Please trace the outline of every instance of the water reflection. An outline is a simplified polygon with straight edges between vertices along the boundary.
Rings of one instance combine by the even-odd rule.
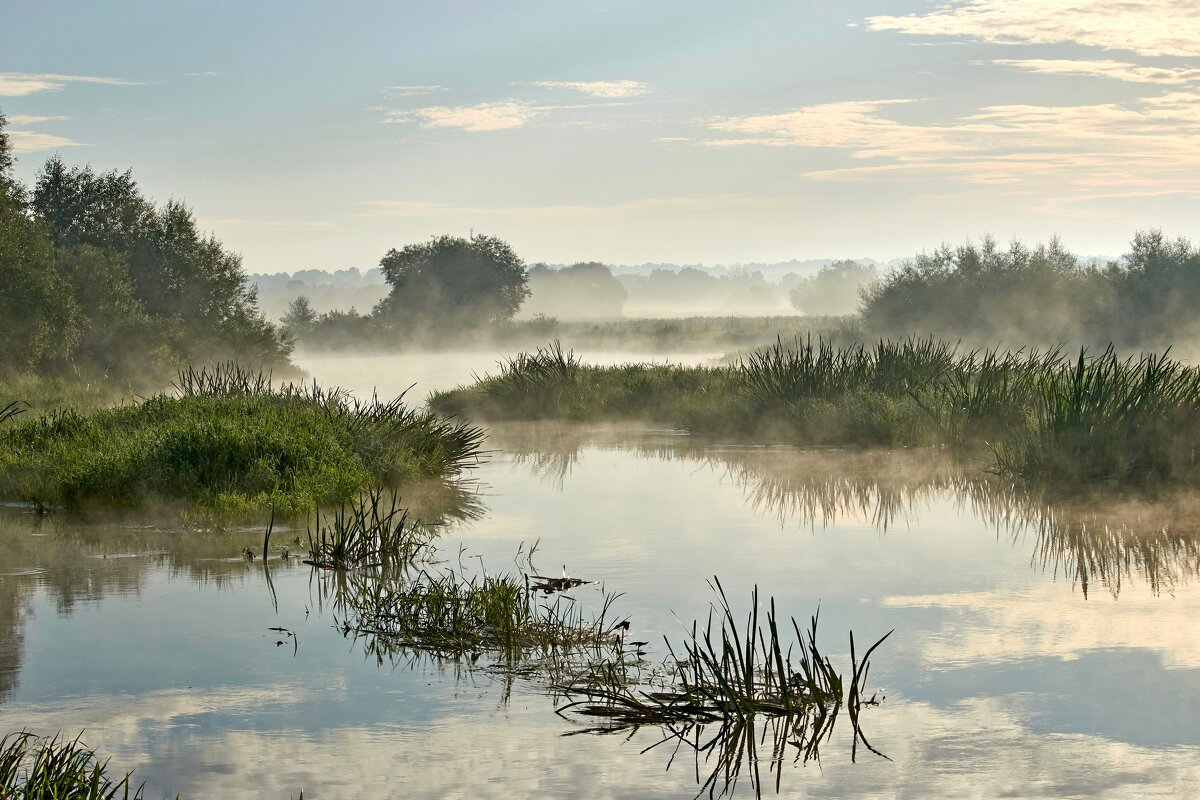
[[[491,439],[554,488],[561,489],[586,448],[629,450],[646,459],[689,461],[718,473],[740,488],[754,510],[800,526],[828,528],[847,520],[869,524],[881,532],[919,524],[922,511],[940,499],[950,497],[963,512],[983,519],[1016,546],[1031,546],[1031,564],[1055,578],[1071,579],[1086,598],[1097,585],[1117,597],[1128,580],[1140,580],[1155,593],[1168,592],[1200,575],[1200,494],[1179,492],[1149,499],[1114,496],[1060,497],[1030,491],[985,473],[980,464],[966,462],[941,449],[879,451],[875,450],[805,449],[786,446],[733,446],[670,431],[631,431],[628,427],[590,428],[552,424],[498,426]]]

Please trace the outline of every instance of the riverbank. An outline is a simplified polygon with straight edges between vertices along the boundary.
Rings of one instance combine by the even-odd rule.
[[[431,396],[430,407],[438,411],[480,420],[644,420],[705,433],[720,433],[764,441],[827,445],[944,446],[991,453],[991,468],[1002,475],[1062,485],[1193,483],[1200,478],[1195,452],[1200,442],[1200,371],[1164,356],[1120,359],[1111,348],[1093,357],[1085,351],[1070,359],[1060,351],[961,350],[947,341],[912,338],[902,341],[838,347],[826,341],[780,340],[721,367],[632,364],[613,367],[589,367],[557,344],[517,356],[472,385]]]

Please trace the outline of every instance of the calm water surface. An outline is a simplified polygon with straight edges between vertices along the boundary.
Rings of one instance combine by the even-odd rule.
[[[472,475],[473,519],[448,520],[438,543],[448,567],[510,571],[521,543],[540,542],[535,561],[544,573],[567,572],[602,582],[636,638],[658,643],[706,616],[714,596],[705,579],[718,574],[735,606],[744,612],[753,585],[802,622],[820,607],[819,641],[841,671],[849,670],[848,630],[862,641],[896,630],[874,658],[870,681],[887,699],[864,713],[864,732],[889,761],[860,751],[852,764],[850,727],[839,723],[816,763],[781,765],[779,795],[814,797],[1187,797],[1200,795],[1200,591],[1200,542],[1193,498],[1064,506],[1012,493],[934,451],[861,452],[739,446],[650,429],[523,425],[495,429],[492,457]],[[151,797],[392,797],[693,797],[715,765],[671,749],[656,729],[625,736],[576,735],[587,723],[560,718],[538,686],[419,658],[379,664],[333,627],[336,614],[320,581],[295,559],[246,562],[241,547],[261,547],[261,528],[224,532],[184,529],[176,515],[38,519],[19,508],[0,514],[0,729],[75,733],[145,781]],[[602,589],[589,585],[571,593],[581,603],[598,606]],[[764,795],[776,793],[775,777],[763,762]],[[286,543],[299,532],[276,530],[271,544]],[[754,795],[745,774],[732,791]],[[414,489],[417,506],[434,506]]]

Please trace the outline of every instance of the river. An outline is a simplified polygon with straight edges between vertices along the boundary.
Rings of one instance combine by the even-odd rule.
[[[716,575],[740,616],[754,588],[803,625],[819,609],[818,640],[840,672],[849,670],[849,631],[860,645],[895,630],[873,657],[868,689],[885,698],[862,713],[863,731],[880,755],[857,748],[845,719],[807,765],[790,744],[777,764],[760,751],[760,785],[744,769],[735,786],[714,785],[738,796],[873,797],[1184,797],[1200,795],[1200,589],[1200,540],[1192,498],[1058,504],[998,485],[939,451],[859,451],[740,445],[647,426],[496,426],[486,460],[473,470],[456,503],[442,502],[441,569],[515,571],[514,557],[536,543],[535,563],[543,574],[567,573],[598,582],[572,590],[573,601],[594,609],[608,596],[653,659],[710,612]],[[674,798],[696,796],[720,762],[663,739],[659,729],[592,736],[589,721],[559,715],[541,684],[417,656],[379,662],[338,628],[326,581],[295,558],[246,561],[241,548],[261,549],[262,527],[207,531],[167,513],[40,517],[11,507],[0,516],[0,730],[75,734],[147,785],[146,797],[480,797]],[[323,382],[392,395],[416,382],[420,397],[494,366],[489,357],[464,356],[301,360]],[[302,530],[275,529],[273,543],[304,536]]]

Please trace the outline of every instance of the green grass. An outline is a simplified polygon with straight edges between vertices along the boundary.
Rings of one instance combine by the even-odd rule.
[[[228,366],[214,371],[183,373],[175,395],[159,394],[143,401],[87,412],[60,410],[40,416],[24,415],[0,427],[0,496],[47,506],[78,508],[139,506],[153,502],[184,503],[221,512],[238,513],[272,506],[283,514],[305,513],[318,504],[348,499],[373,486],[390,486],[407,481],[455,474],[475,461],[484,434],[478,429],[405,404],[402,397],[389,402],[356,400],[343,392],[325,390],[315,384],[272,387],[270,382]]]
[[[642,420],[703,432],[816,445],[950,446],[963,451],[991,452],[994,471],[1019,478],[1063,485],[1181,483],[1200,481],[1200,371],[1163,355],[1121,359],[1111,347],[1095,357],[1083,351],[1071,362],[1058,351],[963,350],[934,338],[837,346],[826,340],[776,341],[725,366],[701,367],[637,364],[608,367],[588,367],[556,343],[502,363],[498,373],[469,386],[432,396],[431,408],[481,419]]]
[[[77,738],[70,740],[60,737],[40,738],[27,731],[7,735],[0,742],[0,797],[13,800],[106,800],[143,798],[143,788],[131,785],[132,772],[119,777],[110,774],[107,760],[102,761]]]

